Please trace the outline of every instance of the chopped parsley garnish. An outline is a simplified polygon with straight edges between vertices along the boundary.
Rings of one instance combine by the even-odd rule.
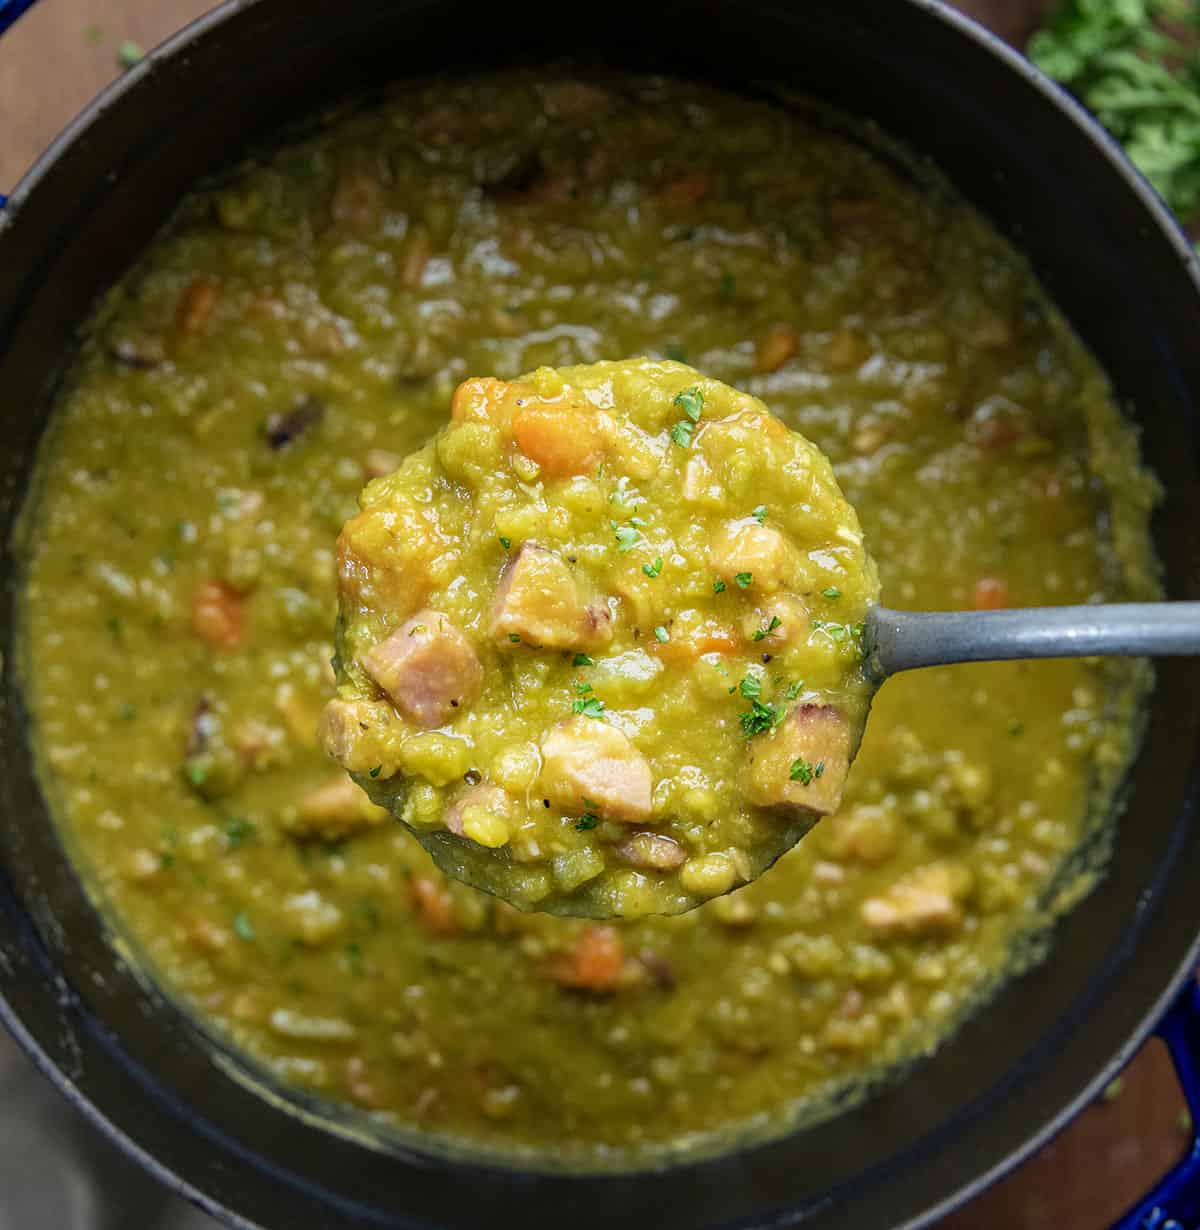
[[[813,619],[811,623],[812,630],[825,632],[833,641],[839,643],[846,640],[852,631],[847,626],[839,623]]]
[[[661,643],[666,643],[669,639],[669,635],[666,628],[664,626],[660,625],[655,627],[654,631],[654,635],[657,641]]]
[[[127,702],[120,705],[119,716],[122,721],[133,721],[137,715],[137,711],[136,706]]]
[[[229,816],[224,823],[223,830],[229,849],[236,849],[254,833],[254,824],[248,819],[238,816]]]
[[[576,692],[581,695],[586,695],[594,690],[593,685],[589,683],[577,681],[572,684]]]
[[[382,765],[376,765],[369,770],[369,776],[372,778],[378,778],[382,770]]]
[[[594,719],[602,719],[605,708],[604,702],[597,697],[592,696],[575,700],[572,704],[572,712]]]
[[[238,912],[235,917],[233,923],[233,929],[242,940],[249,942],[253,941],[256,936],[255,929],[248,915],[244,912]]]
[[[793,761],[789,776],[791,781],[798,781],[807,786],[812,782],[817,774],[813,765],[801,757]]]
[[[670,430],[670,439],[678,446],[685,449],[691,447],[693,427],[691,423],[681,420],[673,425]]]
[[[714,594],[719,594],[725,591],[726,587],[726,583],[722,580],[719,579],[713,582],[713,590]]]
[[[736,280],[734,276],[728,272],[724,272],[721,276],[719,286],[719,290],[722,297],[727,298],[732,298],[736,292]]]
[[[640,532],[635,526],[617,526],[614,530],[614,535],[618,545],[618,549],[622,552],[629,551],[641,538]]]
[[[197,761],[189,761],[186,765],[186,775],[190,783],[194,787],[199,788],[204,785],[207,777],[207,766]]]
[[[589,811],[582,814],[574,826],[577,831],[582,832],[588,831],[595,828],[599,823],[599,817],[594,813]]]
[[[752,515],[758,522],[761,526],[765,521],[768,511],[767,505],[759,505],[752,511]]]
[[[841,592],[838,588],[830,586],[821,591],[823,596],[828,599],[835,600],[841,597]]]
[[[782,625],[781,619],[777,616],[772,616],[766,628],[761,628],[755,631],[752,635],[752,640],[757,642],[763,639],[777,628]]]
[[[802,690],[804,686],[804,680],[797,680],[788,686],[786,690],[785,695],[788,700],[792,700],[796,698]]]
[[[751,699],[751,709],[741,716],[741,727],[747,738],[772,730],[782,720],[786,713],[783,707],[764,703],[757,699]]]
[[[692,387],[677,394],[673,401],[674,405],[678,406],[692,423],[698,422],[704,406],[704,394],[698,387]]]
[[[511,539],[504,536],[499,536],[499,542],[506,551],[510,549],[511,545]]]
[[[664,349],[664,354],[667,359],[679,362],[686,362],[686,353],[682,346],[677,343],[667,343]]]
[[[521,639],[520,635],[516,633],[509,633],[508,636],[509,641],[513,643],[520,643]]]
[[[582,653],[576,653],[572,662],[574,667],[585,667],[594,665],[594,660],[586,654]]]
[[[761,696],[761,679],[757,676],[748,674],[741,681],[739,685],[739,690],[742,696],[748,699],[754,699]]]
[[[656,578],[660,575],[663,565],[663,561],[662,557],[655,557],[652,563],[643,565],[642,570],[645,575],[650,578]]]
[[[736,584],[742,589],[746,589],[752,584],[752,573],[748,571],[737,573],[734,578]]]

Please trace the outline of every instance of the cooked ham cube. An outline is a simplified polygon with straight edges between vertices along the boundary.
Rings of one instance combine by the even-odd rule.
[[[483,670],[474,650],[462,632],[442,613],[426,608],[420,611],[384,640],[360,656],[360,665],[409,720],[425,729],[441,726],[477,697],[482,685]]]
[[[583,650],[602,647],[612,640],[611,614],[603,605],[586,603],[571,569],[558,554],[533,542],[525,542],[503,572],[492,609],[491,635],[500,646],[512,646],[519,643],[542,648]]]
[[[776,729],[751,741],[747,788],[749,800],[760,806],[819,816],[831,814],[838,809],[851,758],[851,734],[848,721],[836,707],[816,704],[804,704],[796,707]]]
[[[575,812],[594,811],[605,818],[627,822],[639,822],[649,817],[652,805],[652,775],[648,761],[622,732],[602,720],[578,716],[567,719],[552,729],[543,739],[541,785],[544,795],[564,810]]]
[[[963,920],[962,902],[972,887],[973,878],[969,868],[954,862],[933,862],[917,868],[898,880],[883,895],[867,899],[861,906],[861,916],[868,928],[881,935],[909,935],[939,933],[956,930]]]
[[[714,536],[709,548],[709,562],[714,572],[723,579],[759,593],[770,593],[793,586],[797,569],[795,552],[783,534],[769,525],[761,525],[753,516],[726,523]]]

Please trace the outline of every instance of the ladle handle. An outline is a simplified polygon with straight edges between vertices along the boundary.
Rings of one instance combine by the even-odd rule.
[[[978,611],[912,612],[876,607],[869,613],[864,641],[869,669],[879,679],[913,668],[974,661],[1095,656],[1159,656],[1200,655],[1200,602],[1091,605]]]

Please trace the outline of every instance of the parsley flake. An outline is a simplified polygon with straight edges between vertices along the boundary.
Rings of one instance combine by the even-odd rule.
[[[739,685],[739,690],[742,696],[748,699],[754,699],[761,696],[761,679],[757,676],[748,674],[741,681]]]
[[[713,582],[713,590],[714,594],[719,594],[725,591],[726,587],[726,583],[722,580],[719,579]]]
[[[572,712],[594,719],[602,719],[605,708],[604,702],[597,697],[591,696],[575,700],[572,704]]]
[[[593,829],[599,824],[599,818],[594,812],[584,812],[574,826],[576,831],[583,832]]]
[[[699,421],[704,405],[704,394],[698,387],[691,387],[680,392],[673,400],[673,404],[679,407],[693,424]]]
[[[682,420],[673,425],[670,430],[670,439],[678,446],[685,449],[691,447],[693,427],[690,423]]]
[[[835,600],[841,597],[841,593],[840,589],[831,586],[821,591],[824,597],[831,600]]]
[[[768,513],[767,505],[759,505],[752,511],[752,515],[757,522],[761,525],[764,523]]]
[[[585,653],[576,653],[572,662],[574,667],[587,667],[595,664],[593,659]]]
[[[804,686],[804,680],[797,680],[788,686],[786,690],[785,695],[788,700],[794,700],[802,690]]]
[[[513,643],[520,643],[521,639],[520,635],[516,633],[509,633],[508,636],[509,641]]]
[[[617,526],[614,531],[614,535],[617,542],[619,551],[624,552],[632,548],[641,538],[640,531],[634,526]]]
[[[666,643],[669,639],[669,635],[666,628],[661,625],[654,628],[654,635],[657,641],[661,643]]]
[[[741,716],[741,727],[747,738],[772,730],[782,720],[786,712],[782,707],[764,703],[757,699],[751,699],[751,709]]]
[[[382,765],[376,765],[369,770],[369,776],[372,778],[378,778],[382,770]]]
[[[656,578],[660,575],[663,565],[663,561],[662,557],[655,557],[652,563],[643,565],[642,570],[645,575],[650,578]]]
[[[798,781],[807,786],[811,783],[816,775],[813,765],[801,757],[793,761],[789,775],[791,781]]]
[[[504,536],[499,536],[499,542],[506,551],[511,548],[511,539]]]
[[[251,918],[243,911],[236,914],[233,923],[233,929],[240,938],[247,942],[252,942],[257,937]]]
[[[254,833],[254,824],[248,819],[238,816],[229,816],[224,823],[223,830],[229,849],[236,849]]]
[[[752,584],[752,573],[748,571],[744,572],[740,572],[735,575],[734,579],[739,588],[746,589]]]
[[[755,631],[752,635],[752,640],[757,642],[763,639],[777,628],[782,625],[781,619],[777,616],[772,616],[766,628],[761,628]]]

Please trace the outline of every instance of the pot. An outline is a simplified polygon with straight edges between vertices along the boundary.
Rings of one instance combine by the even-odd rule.
[[[933,1056],[859,1106],[820,1126],[699,1163],[600,1177],[504,1169],[412,1150],[368,1148],[337,1120],[319,1120],[255,1092],[233,1055],[222,1052],[119,958],[64,856],[34,776],[11,636],[20,561],[10,548],[2,566],[3,702],[0,712],[0,992],[5,1022],[43,1070],[82,1112],[168,1184],[235,1226],[290,1227],[573,1227],[916,1226],[928,1224],[1033,1151],[1106,1084],[1162,1018],[1195,967],[1200,926],[1200,841],[1195,830],[1200,661],[1180,661],[1160,673],[1107,878],[1059,925],[1050,957],[1010,983]],[[1196,417],[1200,394],[1200,284],[1194,255],[1165,209],[1101,129],[1016,54],[935,0],[827,0],[785,5],[763,0],[669,0],[657,6],[614,0],[590,14],[584,36],[530,4],[485,5],[466,0],[232,0],[171,40],[106,92],[51,146],[0,213],[0,368],[6,413],[0,426],[0,529],[9,544],[58,375],[97,296],[127,269],[196,178],[219,168],[247,142],[335,97],[402,73],[553,59],[586,47],[586,59],[707,78],[737,88],[780,82],[866,117],[935,162],[1022,249],[1141,423],[1144,453],[1168,492],[1153,528],[1170,598],[1200,598]],[[1167,1025],[1183,1064],[1194,1071],[1186,1040],[1200,1035],[1189,994]]]

